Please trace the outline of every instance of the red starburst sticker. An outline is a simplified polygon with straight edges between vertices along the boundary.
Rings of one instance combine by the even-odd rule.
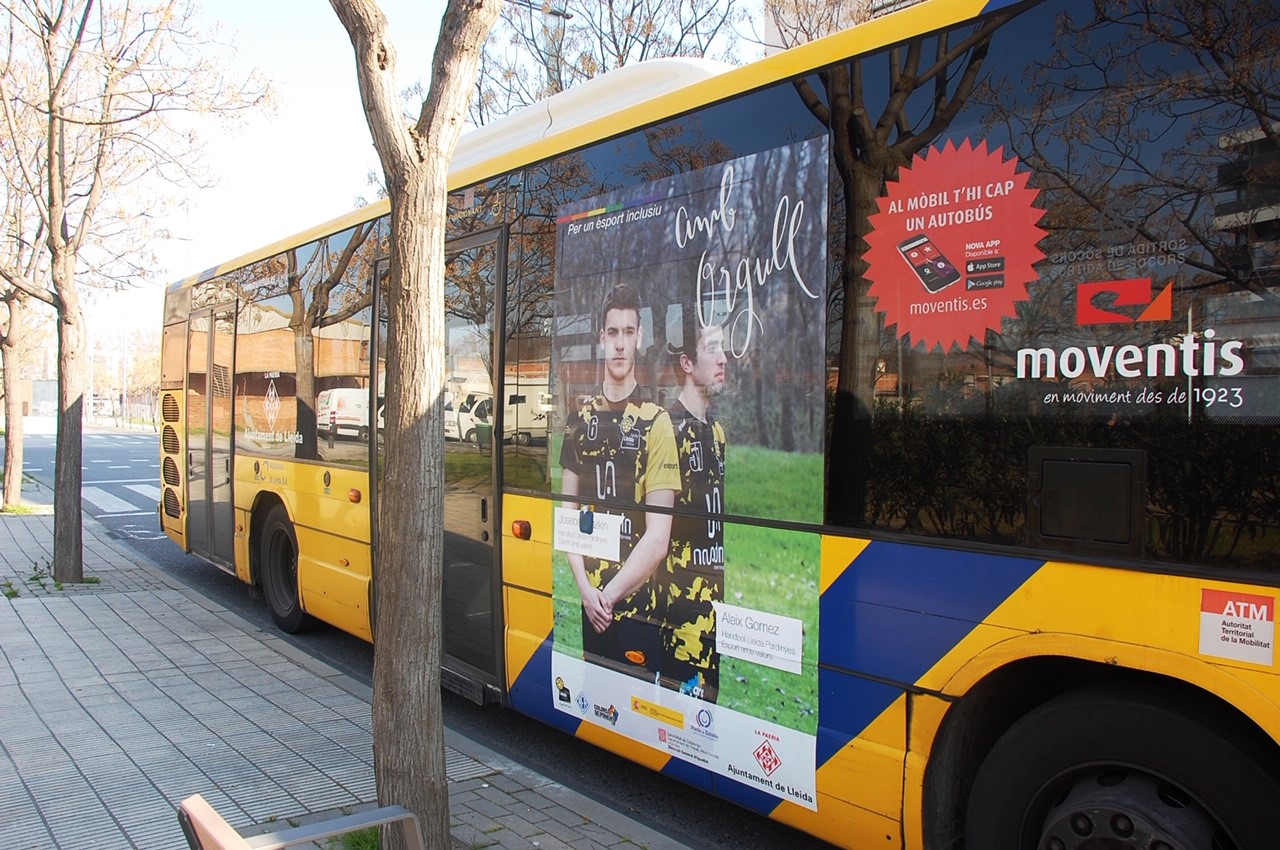
[[[1045,256],[1036,245],[1046,234],[1037,224],[1044,211],[1033,206],[1038,190],[1027,188],[1029,172],[1017,170],[1017,158],[1004,159],[1002,147],[988,153],[985,141],[974,148],[966,138],[957,149],[951,142],[914,157],[910,166],[901,169],[899,180],[888,184],[886,196],[878,200],[879,211],[871,216],[872,231],[867,238],[867,278],[872,281],[869,291],[888,325],[896,326],[898,338],[909,337],[911,345],[932,349],[966,348],[972,339],[982,340],[987,329],[999,331],[1004,318],[1016,315],[1016,302],[1028,299],[1026,284],[1037,278],[1033,265]]]
[[[771,775],[781,766],[782,761],[768,741],[766,740],[754,751],[754,755],[757,761],[765,772],[766,776]]]

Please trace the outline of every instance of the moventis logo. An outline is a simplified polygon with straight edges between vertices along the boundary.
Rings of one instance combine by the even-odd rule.
[[[1081,283],[1077,288],[1076,320],[1078,325],[1129,324],[1148,322],[1169,321],[1172,315],[1172,281],[1154,299],[1151,293],[1153,282],[1151,278],[1131,279]],[[1136,317],[1116,309],[1121,307],[1144,308]]]

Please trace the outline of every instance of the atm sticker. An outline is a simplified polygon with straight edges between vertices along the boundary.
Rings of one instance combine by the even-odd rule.
[[[1269,666],[1273,664],[1275,624],[1275,598],[1238,592],[1214,590],[1206,588],[1202,590],[1199,650],[1201,654]]]

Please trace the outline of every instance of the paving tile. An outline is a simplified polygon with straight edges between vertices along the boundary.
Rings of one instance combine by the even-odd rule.
[[[508,814],[497,818],[496,822],[514,833],[526,838],[541,834],[545,832],[538,823],[532,822],[518,814]]]
[[[89,847],[177,850],[185,846],[174,815],[174,804],[192,793],[201,793],[238,828],[283,822],[309,812],[339,811],[374,803],[372,721],[366,687],[340,686],[340,674],[323,663],[302,659],[297,651],[182,590],[130,548],[110,539],[97,521],[85,517],[85,570],[102,581],[58,589],[45,577],[29,581],[51,557],[52,521],[49,515],[0,516],[0,577],[21,588],[18,599],[0,599],[0,802],[8,846],[38,850],[78,850]],[[589,821],[474,756],[449,747],[451,834],[455,847],[537,848],[544,850],[625,845],[627,839]]]
[[[502,806],[490,800],[482,798],[478,798],[468,805],[469,809],[493,819],[495,819],[511,813]]]

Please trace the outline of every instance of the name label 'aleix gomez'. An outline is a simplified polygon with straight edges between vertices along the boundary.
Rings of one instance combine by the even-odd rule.
[[[803,657],[803,620],[717,601],[715,605],[716,617],[716,646],[721,655],[738,658],[796,674],[801,674]]]

